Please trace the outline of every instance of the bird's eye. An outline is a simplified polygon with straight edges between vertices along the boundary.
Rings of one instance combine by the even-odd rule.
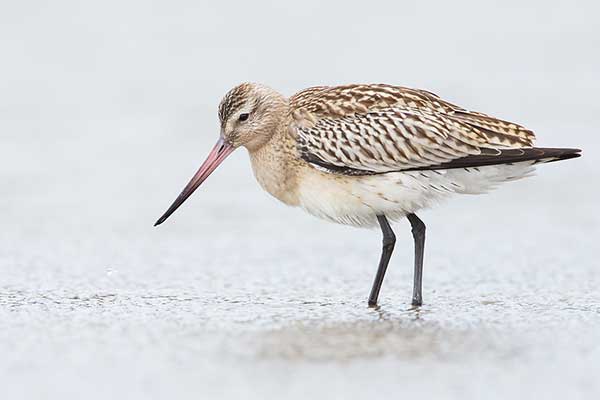
[[[249,114],[247,113],[243,113],[239,115],[239,121],[245,121],[249,118]]]

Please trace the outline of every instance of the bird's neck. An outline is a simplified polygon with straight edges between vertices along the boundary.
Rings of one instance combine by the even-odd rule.
[[[298,161],[297,152],[294,141],[287,132],[283,123],[281,128],[276,130],[272,137],[260,148],[249,151],[252,167],[255,176],[262,188],[279,200],[288,205],[294,206],[298,205],[297,186],[298,170],[297,165]]]

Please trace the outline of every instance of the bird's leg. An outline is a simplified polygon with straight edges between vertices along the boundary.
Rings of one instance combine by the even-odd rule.
[[[425,237],[426,225],[414,214],[408,214],[407,218],[411,224],[414,241],[415,250],[414,271],[414,280],[413,287],[412,306],[422,306],[422,283],[423,263],[424,253]]]
[[[377,305],[377,301],[381,287],[389,261],[393,251],[396,239],[395,235],[387,219],[384,215],[378,215],[377,218],[383,234],[383,241],[382,252],[378,268],[368,301],[369,306],[373,306]]]

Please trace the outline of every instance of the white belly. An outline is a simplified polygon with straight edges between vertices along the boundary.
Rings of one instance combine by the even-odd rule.
[[[333,174],[310,167],[305,170],[299,182],[298,193],[300,206],[312,215],[341,224],[369,227],[377,226],[377,215],[384,214],[390,219],[395,220],[438,203],[454,193],[469,194],[479,194],[487,192],[501,183],[529,176],[533,170],[531,161],[512,165],[487,166],[476,168],[429,171],[396,172],[377,175],[361,176],[349,176]]]

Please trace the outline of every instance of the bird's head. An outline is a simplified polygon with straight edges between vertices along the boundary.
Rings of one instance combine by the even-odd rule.
[[[284,114],[284,109],[288,102],[281,94],[266,86],[253,83],[243,83],[230,90],[223,98],[219,106],[219,116],[221,127],[221,137],[228,143],[235,147],[243,146],[252,151],[261,147],[271,138]]]
[[[160,224],[166,220],[200,185],[222,162],[231,153],[238,147],[243,146],[250,151],[255,151],[268,142],[275,132],[279,123],[284,116],[287,105],[287,99],[277,92],[266,86],[253,83],[243,83],[230,90],[224,97],[219,106],[219,116],[221,128],[219,139],[200,168],[170,207],[155,224],[155,226]]]

